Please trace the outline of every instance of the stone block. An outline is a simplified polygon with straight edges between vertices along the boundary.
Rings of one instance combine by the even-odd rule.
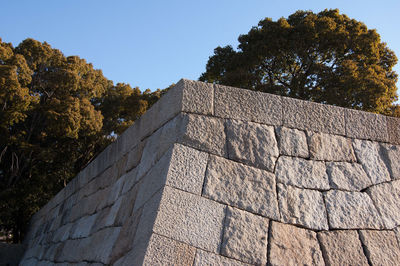
[[[58,228],[53,235],[52,243],[53,242],[59,242],[67,240],[70,236],[72,230],[73,224],[71,223],[70,223],[63,225]]]
[[[362,139],[387,142],[389,139],[387,129],[387,122],[385,116],[372,113],[355,110],[349,109],[345,109],[346,130],[346,134],[348,137]]]
[[[231,159],[245,163],[252,166],[273,172],[276,160],[279,155],[279,152],[273,127],[250,122],[243,122],[235,120],[228,120],[226,123],[226,128],[228,156]]]
[[[287,127],[318,132],[341,135],[345,135],[345,127],[344,108],[310,102],[286,97],[282,97],[283,111],[283,125]]]
[[[215,115],[219,117],[262,123],[272,125],[282,125],[282,105],[280,96],[270,94],[247,90],[217,85],[215,87]]]
[[[78,238],[83,238],[89,236],[89,235],[94,224],[98,215],[97,213],[92,215],[83,217],[76,221],[72,231],[71,233],[71,237],[69,237],[73,239]]]
[[[183,265],[192,265],[193,263],[196,252],[196,248],[195,248],[184,243],[173,240],[157,234],[152,234],[147,249],[146,253],[144,258],[143,265]]]
[[[353,145],[358,161],[362,164],[365,171],[370,178],[373,184],[376,184],[391,180],[390,175],[386,166],[381,156],[379,148],[380,148],[378,143],[369,141],[353,139]]]
[[[282,184],[278,184],[278,191],[279,207],[283,223],[296,224],[310,229],[319,230],[329,230],[326,211],[322,193],[316,190],[300,189],[295,187]]]
[[[309,132],[308,139],[310,155],[310,158],[314,160],[333,161],[343,161],[352,162],[356,161],[356,160],[350,139],[340,136],[321,133],[317,133]]]
[[[185,79],[181,79],[176,85],[174,89],[182,90],[182,104],[181,111],[190,113],[207,114],[214,114],[214,85],[202,82],[189,80]]]
[[[127,155],[127,160],[125,170],[125,172],[127,172],[136,167],[140,162],[144,147],[145,143],[145,141],[140,141],[135,147],[131,149]]]
[[[277,135],[279,144],[279,153],[282,155],[307,158],[309,157],[309,153],[306,135],[304,131],[283,127],[278,127],[276,130]]]
[[[395,233],[398,241],[399,247],[400,245],[400,226],[399,226],[393,229],[395,230],[393,230]]]
[[[203,195],[213,200],[255,213],[259,214],[272,219],[280,219],[277,201],[275,177],[273,173],[235,162],[216,156],[210,156],[210,160],[207,169]]]
[[[386,117],[387,122],[388,140],[391,143],[396,144],[400,144],[400,118],[392,117]]]
[[[218,118],[198,115],[188,114],[184,115],[182,123],[184,132],[178,141],[182,144],[210,153],[222,156],[226,156],[226,141],[224,127],[224,121]]]
[[[165,186],[157,216],[153,229],[155,233],[180,241],[195,247],[201,248],[208,251],[219,252],[224,218],[225,214],[225,206],[197,195]]]
[[[278,182],[303,188],[317,189],[324,190],[328,190],[330,187],[325,165],[323,162],[307,160],[306,159],[293,157],[282,156],[278,159],[275,171],[276,176]]]
[[[325,199],[328,214],[329,224],[331,229],[381,229],[384,227],[382,220],[371,199],[366,193],[358,192],[348,192],[333,190],[326,192]]]
[[[325,265],[323,260],[322,253],[319,246],[315,232],[290,225],[274,222],[272,222],[271,229],[270,248],[269,261],[270,265]]]
[[[338,231],[320,232],[318,234],[318,238],[324,255],[325,261],[327,265],[340,265],[345,266],[360,265],[369,266],[368,261],[364,254],[362,246],[357,231],[347,230],[343,231],[339,230]]]
[[[399,161],[400,155],[400,146],[396,145],[385,144],[381,144],[381,151],[383,155],[382,157],[387,167],[389,172],[392,179],[400,179],[400,159]]]
[[[365,247],[366,253],[372,265],[398,265],[400,260],[400,249],[394,231],[384,231],[360,230],[360,237]]]
[[[362,165],[357,163],[337,162],[327,162],[326,167],[330,185],[334,189],[352,191],[359,191],[364,189],[372,185],[372,182],[368,176],[363,169]]]
[[[252,264],[262,265],[266,265],[268,229],[268,219],[237,209],[228,206],[225,221],[223,240],[221,248],[221,254],[238,260]]]
[[[125,224],[125,222],[132,214],[139,188],[138,184],[137,186],[135,186],[121,197],[121,202],[117,215],[115,219],[115,224],[118,226]]]
[[[209,252],[199,249],[196,251],[196,255],[193,266],[211,266],[209,265],[218,266],[223,266],[227,265],[234,266],[241,266],[250,265],[246,263],[245,263],[232,259]]]
[[[94,234],[90,237],[84,239],[80,241],[78,247],[74,247],[80,249],[83,254],[83,260],[88,261],[99,262],[104,264],[108,264],[109,262],[112,249],[119,235],[121,228],[119,227],[109,227],[111,228],[106,228]]]
[[[370,187],[367,191],[374,203],[381,216],[386,228],[391,229],[400,224],[400,180],[389,182]]]
[[[114,226],[116,225],[116,220],[121,206],[122,200],[122,198],[119,198],[112,206],[108,207],[107,207],[103,209],[96,214],[98,214],[94,223],[91,229],[91,233],[97,232],[97,231],[107,227]]]

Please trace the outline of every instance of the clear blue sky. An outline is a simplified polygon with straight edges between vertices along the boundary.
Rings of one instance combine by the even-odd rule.
[[[368,28],[375,28],[391,49],[400,57],[400,0],[369,1],[350,0],[342,1],[254,0],[204,0],[200,1],[180,0],[129,0],[124,1],[86,0],[70,0],[66,1],[44,0],[31,1],[25,0],[1,0],[1,11],[0,37],[5,42],[11,42],[15,46],[28,37],[47,42],[53,47],[59,49],[66,55],[77,55],[92,63],[97,69],[102,69],[105,76],[115,82],[123,82],[145,89],[164,88],[183,77],[196,80],[205,69],[206,63],[214,48],[230,44],[236,47],[238,35],[246,33],[262,19],[268,17],[275,20],[281,17],[285,17],[300,9],[318,12],[326,8],[337,8],[350,17],[364,22]],[[396,65],[396,71],[400,74],[400,67]]]

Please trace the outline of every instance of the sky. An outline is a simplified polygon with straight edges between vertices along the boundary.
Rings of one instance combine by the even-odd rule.
[[[209,57],[213,55],[214,48],[227,45],[238,46],[237,38],[241,34],[245,34],[263,18],[268,17],[274,20],[288,16],[298,10],[310,10],[318,12],[328,8],[338,8],[340,12],[365,23],[369,29],[376,29],[382,40],[400,57],[400,36],[399,32],[400,22],[400,0],[363,1],[355,0],[332,1],[320,0],[303,1],[293,0],[280,1],[270,0],[204,0],[200,1],[186,0],[116,0],[112,1],[98,0],[71,0],[65,1],[43,0],[0,0],[2,19],[0,25],[0,38],[5,42],[10,42],[16,47],[23,39],[30,38],[49,43],[53,47],[61,50],[66,56],[77,55],[93,64],[96,69],[101,69],[105,77],[115,82],[127,83],[134,87],[138,86],[141,90],[150,89],[165,88],[183,78],[197,80],[204,71]],[[400,74],[399,64],[394,69]]]

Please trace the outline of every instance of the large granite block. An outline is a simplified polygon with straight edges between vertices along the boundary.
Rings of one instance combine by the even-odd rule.
[[[153,229],[155,233],[162,235],[208,251],[218,252],[220,248],[221,237],[223,226],[223,222],[225,215],[225,206],[197,195],[196,195],[166,186],[164,190]]]
[[[235,120],[228,120],[226,123],[227,145],[228,151],[228,157],[231,159],[243,162],[243,163],[273,172],[276,160],[279,155],[279,152],[273,127],[250,122],[243,122]]]
[[[374,265],[388,265],[398,265],[400,261],[400,249],[394,231],[380,231],[364,230],[360,230],[360,236],[361,240],[366,248],[366,253],[373,266]]]
[[[185,79],[181,79],[175,86],[173,89],[177,90],[181,90],[182,95],[181,111],[190,113],[207,114],[214,114],[214,85],[207,83],[196,81],[189,80]]]
[[[386,117],[387,122],[388,140],[391,143],[396,144],[400,144],[400,118],[392,117]]]
[[[400,155],[400,147],[399,145],[381,144],[381,151],[383,154],[383,159],[386,164],[392,179],[400,179],[400,159],[399,161]]]
[[[339,107],[315,103],[286,97],[282,97],[283,111],[283,125],[288,127],[332,134],[345,135],[345,128],[344,109]]]
[[[364,254],[362,246],[357,231],[347,230],[343,231],[339,230],[337,231],[323,232],[319,232],[318,236],[324,256],[327,265],[338,265],[345,266],[360,265],[369,266],[368,261]]]
[[[326,165],[327,172],[330,184],[333,189],[353,191],[359,191],[365,189],[373,184],[369,177],[363,169],[362,165],[357,163],[337,162],[327,162]]]
[[[367,191],[374,203],[381,216],[386,227],[387,228],[391,229],[400,224],[400,180],[396,180],[398,181],[393,181],[389,183],[385,183],[370,187]]]
[[[306,135],[304,131],[283,127],[279,127],[276,129],[279,145],[279,153],[282,155],[307,158],[309,157],[309,153]]]
[[[328,230],[328,224],[324,201],[321,192],[314,190],[302,189],[282,184],[278,184],[278,195],[280,212],[284,223],[295,224],[308,228],[316,230]]]
[[[213,200],[220,202],[274,219],[279,219],[279,215],[275,185],[275,176],[270,172],[256,168],[215,156],[210,156],[210,160],[207,169],[203,195]]]
[[[355,110],[349,109],[345,109],[346,129],[346,135],[352,138],[365,139],[385,142],[389,140],[387,129],[387,121],[385,116],[372,113]]]
[[[272,222],[271,230],[269,261],[270,265],[325,265],[323,260],[322,253],[319,246],[315,232],[290,225],[274,222]]]
[[[282,125],[282,105],[280,96],[236,88],[217,85],[215,87],[215,115],[219,117],[262,123],[272,125]]]
[[[366,193],[356,192],[348,192],[332,190],[325,193],[325,200],[328,214],[329,224],[331,229],[381,229],[384,227],[382,220],[371,199]]]
[[[267,248],[268,226],[269,221],[265,218],[237,209],[228,206],[225,221],[223,240],[221,248],[221,254],[245,262],[252,264],[262,265],[266,264]]]
[[[306,188],[314,189],[327,190],[330,188],[328,178],[326,171],[325,164],[322,162],[307,160],[302,158],[290,157],[286,156],[282,156],[278,159],[275,171],[276,176],[278,182],[285,184]]]
[[[335,161],[343,161],[352,162],[356,161],[356,160],[350,139],[340,136],[321,133],[315,133],[309,132],[308,140],[309,144],[310,158],[314,160]]]
[[[209,252],[199,249],[197,249],[196,254],[196,255],[193,266],[211,266],[209,265],[218,266],[223,266],[227,265],[234,266],[241,266],[250,265],[246,263],[245,263],[232,259]]]

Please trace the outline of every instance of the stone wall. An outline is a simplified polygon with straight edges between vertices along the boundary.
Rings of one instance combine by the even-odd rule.
[[[63,190],[32,218],[30,230],[26,240],[27,249],[20,265],[68,265],[245,265],[250,264],[295,265],[396,265],[400,260],[400,119],[240,89],[186,80],[182,80],[140,119],[104,151]]]

